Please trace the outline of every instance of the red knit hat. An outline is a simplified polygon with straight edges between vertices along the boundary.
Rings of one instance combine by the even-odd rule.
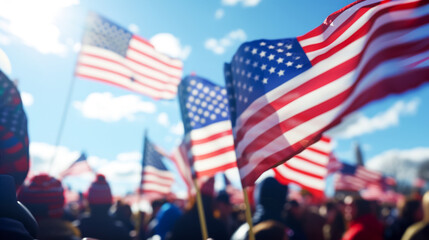
[[[41,174],[35,176],[31,179],[29,183],[24,185],[19,189],[17,197],[19,201],[23,203],[32,213],[37,219],[44,218],[58,218],[62,217],[64,210],[63,208],[65,203],[64,190],[60,181],[46,174]]]
[[[88,200],[89,204],[112,204],[113,201],[111,191],[108,183],[106,180],[105,176],[101,174],[97,174],[96,179],[91,185],[88,190],[86,195]]]

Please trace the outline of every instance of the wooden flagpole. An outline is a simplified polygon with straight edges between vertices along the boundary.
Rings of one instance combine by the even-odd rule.
[[[60,143],[63,131],[66,121],[70,104],[71,99],[76,79],[75,75],[73,75],[73,77],[70,83],[70,84],[67,95],[66,100],[64,107],[63,112],[61,119],[60,125],[55,144],[54,154],[53,155],[50,162],[48,172],[50,174],[52,170],[53,164],[58,152],[58,147]]]
[[[208,238],[208,235],[207,228],[206,224],[204,211],[201,194],[196,178],[194,178],[193,181],[194,185],[196,189],[196,202],[197,204],[199,217],[202,235],[202,239],[205,240],[209,239]]]
[[[137,236],[140,236],[141,230],[141,226],[143,222],[141,218],[142,216],[140,208],[141,202],[140,204],[142,191],[143,174],[143,164],[145,159],[146,145],[147,138],[148,132],[146,128],[144,131],[144,135],[142,147],[143,147],[142,156],[142,162],[141,164],[142,168],[141,173],[141,177],[139,185],[137,198],[138,208],[137,225],[136,230]]]
[[[246,220],[249,226],[249,230],[248,233],[249,240],[255,240],[255,236],[253,230],[253,225],[251,211],[250,205],[248,197],[248,192],[247,194],[246,188],[243,188],[243,192],[245,204],[246,207],[245,212]]]

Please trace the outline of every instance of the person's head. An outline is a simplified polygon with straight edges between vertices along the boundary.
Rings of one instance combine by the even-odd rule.
[[[423,215],[421,201],[413,199],[407,199],[402,206],[400,206],[399,210],[399,214],[401,218],[410,222],[415,222],[420,221],[423,217]]]
[[[346,210],[346,216],[347,220],[354,220],[364,215],[372,213],[372,207],[369,201],[366,200],[359,197],[355,197],[353,198],[352,198],[350,203],[348,203],[345,210]]]
[[[261,205],[265,208],[279,209],[279,210],[283,209],[284,205],[286,201],[288,190],[288,185],[283,185],[276,180],[276,179],[272,177],[268,177],[258,184],[256,192],[257,192],[257,203]]]
[[[20,202],[21,202],[30,210],[37,220],[49,218],[59,218],[63,217],[65,200],[64,195],[64,190],[60,181],[55,178],[50,176],[46,174],[41,174],[33,177],[29,182],[30,183],[25,184],[19,189],[17,197]]]
[[[273,240],[287,240],[289,239],[287,234],[286,233],[286,227],[282,223],[272,220],[267,220],[255,225],[253,229],[255,237],[255,240],[264,240],[268,239]]]
[[[219,191],[215,199],[216,208],[219,212],[221,219],[230,215],[232,211],[232,206],[230,200],[229,194],[224,190],[220,191]]]
[[[109,184],[106,180],[105,176],[101,174],[97,174],[96,178],[91,184],[86,193],[86,197],[90,208],[92,213],[96,212],[100,212],[107,213],[108,210],[112,204],[113,200]]]

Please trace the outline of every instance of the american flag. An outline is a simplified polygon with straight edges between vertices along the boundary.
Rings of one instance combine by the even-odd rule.
[[[132,33],[126,29],[95,13],[90,13],[87,18],[86,29],[82,41],[82,45],[75,72],[76,76],[101,81],[122,87],[156,99],[171,99],[175,97],[177,92],[177,86],[181,80],[183,63],[179,60],[170,58],[159,52],[146,40]]]
[[[384,178],[382,174],[376,171],[370,170],[363,166],[357,165],[353,165],[342,163],[343,166],[340,171],[336,174],[334,182],[335,190],[338,191],[359,191],[366,188],[371,185],[380,187],[381,189],[383,186]]]
[[[17,188],[25,181],[29,168],[29,142],[27,126],[27,118],[22,103],[19,91],[14,84],[1,70],[0,73],[0,174],[7,174],[13,176]]]
[[[94,172],[89,164],[87,160],[87,157],[85,153],[81,153],[81,154],[78,159],[73,162],[70,166],[59,174],[59,178],[61,179],[66,177],[67,176],[72,176],[79,175],[85,173],[94,173]]]
[[[140,188],[140,192],[144,194],[151,194],[164,196],[168,195],[171,191],[171,187],[175,181],[174,174],[169,171],[163,163],[163,159],[165,158],[165,154],[147,138],[145,138],[143,158],[142,161],[142,174]]]
[[[224,171],[230,168],[236,167],[236,160],[230,119],[228,109],[228,102],[225,88],[218,86],[203,78],[195,76],[189,76],[183,79],[179,87],[179,99],[185,130],[185,143],[189,148],[188,156],[193,161],[192,168],[193,172],[198,178],[206,176],[212,176],[218,172]]]
[[[325,178],[328,173],[327,167],[332,149],[331,139],[328,137],[322,137],[322,139],[310,146],[300,153],[291,158],[289,161],[273,169],[277,180],[283,184],[294,183],[307,190],[315,196],[319,197],[323,197],[326,183]]]
[[[231,114],[238,164],[243,186],[253,185],[256,179],[265,171],[284,162],[320,139],[322,133],[336,125],[347,115],[371,101],[382,98],[392,93],[400,93],[415,87],[429,80],[429,31],[427,26],[428,10],[428,1],[410,0],[389,1],[370,0],[356,2],[330,15],[323,24],[304,35],[295,38],[275,40],[259,40],[242,44],[230,63],[225,65],[225,77],[230,103]]]
[[[192,174],[190,164],[188,157],[188,153],[189,149],[186,145],[184,141],[182,141],[182,143],[174,150],[172,154],[171,159],[175,165],[181,177],[186,185],[188,189],[188,194],[190,197],[193,193],[193,187]]]

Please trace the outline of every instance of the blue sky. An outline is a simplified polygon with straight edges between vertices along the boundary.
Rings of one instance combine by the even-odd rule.
[[[93,11],[106,17],[152,42],[158,50],[184,60],[184,75],[195,73],[223,86],[223,63],[229,61],[242,42],[258,39],[276,39],[302,35],[322,23],[325,17],[353,1],[335,1],[235,0],[187,1],[147,0],[143,1],[83,0],[49,0],[37,1],[16,0],[0,2],[0,68],[12,78],[18,80],[29,121],[30,151],[32,162],[31,169],[36,172],[48,171],[68,90],[71,82],[87,13]],[[81,151],[86,151],[89,157],[88,161],[97,170],[107,175],[116,194],[123,194],[137,187],[139,178],[143,133],[146,128],[153,142],[170,151],[180,142],[183,132],[177,99],[169,101],[159,101],[99,82],[76,78],[67,118],[58,153],[51,170],[54,175],[66,167],[79,156]],[[429,130],[426,126],[429,119],[429,86],[427,85],[398,96],[391,96],[370,104],[349,117],[345,123],[330,132],[336,143],[335,152],[342,161],[354,162],[352,147],[355,142],[361,143],[364,156],[369,166],[375,169],[383,169],[392,155],[405,157],[417,162],[429,159]],[[85,176],[83,181],[65,179],[66,183],[81,190],[85,189],[92,176]]]

